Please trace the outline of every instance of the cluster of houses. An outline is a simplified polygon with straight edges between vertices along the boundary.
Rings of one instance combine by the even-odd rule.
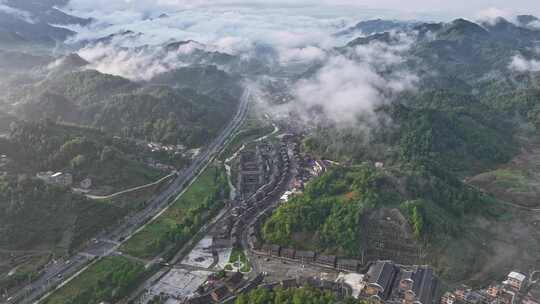
[[[150,143],[146,143],[146,147],[152,152],[160,152],[164,151],[165,152],[182,153],[185,149],[186,148],[182,145],[166,145],[158,143],[152,142],[148,142]]]
[[[438,304],[440,284],[432,269],[427,266],[406,266],[398,265],[390,261],[378,261],[371,264],[367,272],[360,276],[360,281],[355,285],[360,286],[359,292],[355,297],[376,304],[384,303],[397,304]],[[289,278],[278,282],[264,283],[264,274],[260,274],[251,280],[245,280],[242,274],[238,272],[234,272],[221,279],[211,276],[206,284],[199,289],[200,296],[189,299],[187,303],[193,304],[208,303],[233,303],[237,296],[248,292],[256,288],[263,288],[271,291],[277,288],[289,289],[308,286],[314,288],[331,291],[341,297],[353,295],[353,287],[341,279],[334,281],[324,280],[320,278],[306,277]],[[316,263],[320,259],[319,264],[327,263],[336,265],[340,262],[331,256],[327,261],[324,257],[318,257],[306,252],[305,258]],[[302,252],[295,252],[299,256],[304,256]],[[283,254],[292,254],[287,251]]]
[[[73,176],[71,173],[63,172],[56,172],[49,171],[45,172],[41,172],[37,173],[36,177],[41,180],[48,184],[61,185],[59,186],[70,187],[73,183]]]
[[[40,172],[36,174],[36,177],[41,180],[48,184],[58,185],[65,187],[70,187],[74,185],[74,179],[72,174],[67,172],[56,172],[49,171],[45,172]],[[88,190],[92,187],[93,183],[91,178],[86,178],[78,183],[77,187],[82,190]]]
[[[222,303],[233,303],[237,296],[237,295],[246,293],[258,287],[263,282],[264,278],[263,274],[259,274],[255,278],[248,280],[239,272],[233,272],[231,273],[227,273],[224,278],[219,278],[215,275],[211,275],[205,285],[201,286],[198,291],[200,295],[189,299],[185,302],[188,304],[199,304]]]
[[[441,304],[524,304],[540,304],[539,299],[534,297],[528,290],[528,279],[526,275],[516,271],[512,271],[507,276],[505,280],[500,283],[492,284],[488,288],[479,290],[474,290],[466,286],[463,286],[453,291],[445,293],[441,299]]]
[[[310,263],[332,268],[342,271],[351,272],[358,272],[362,264],[360,260],[344,258],[340,258],[336,256],[319,254],[313,251],[309,251],[297,250],[289,248],[285,248],[278,245],[265,244],[258,248],[254,248],[254,251],[259,254],[293,260],[296,260],[303,263]]]
[[[308,156],[301,156],[298,142],[294,142],[292,150],[294,158],[298,164],[298,168],[296,176],[292,179],[292,190],[286,192],[282,195],[281,200],[283,202],[287,202],[294,194],[301,193],[304,191],[305,184],[310,181],[313,177],[317,177],[321,175],[326,171],[326,167],[324,163]]]
[[[8,164],[10,160],[9,159],[7,155],[0,155],[0,177],[5,175],[8,174],[4,171],[3,170]]]
[[[254,150],[245,150],[240,153],[240,157],[238,187],[241,197],[241,199],[245,199],[257,191],[263,182],[264,177],[263,172],[260,149],[258,147]]]
[[[145,160],[146,164],[155,169],[159,170],[163,172],[171,172],[176,171],[176,168],[174,166],[161,163],[151,158],[149,158]]]
[[[436,277],[432,268],[428,266],[405,266],[396,264],[391,261],[378,261],[370,265],[369,269],[360,283],[361,287],[360,298],[366,299],[373,303],[417,304],[433,304],[437,303],[439,298],[440,280]]]
[[[230,303],[234,303],[238,295],[245,294],[257,288],[263,288],[271,291],[278,288],[287,289],[307,286],[318,289],[331,291],[342,297],[346,296],[351,294],[351,287],[345,283],[330,281],[312,277],[302,277],[287,279],[278,282],[264,283],[264,275],[260,274],[250,280],[245,280],[242,274],[238,272],[230,273],[223,279],[217,279],[210,277],[207,285],[203,287],[200,291],[203,295],[186,300],[188,304]]]
[[[249,242],[257,244],[261,242],[254,237],[256,230],[266,218],[271,215],[272,211],[267,205],[279,197],[280,192],[287,186],[287,174],[289,170],[290,161],[286,149],[286,142],[282,142],[280,146],[281,148],[279,153],[275,153],[274,158],[272,173],[269,181],[247,199],[237,206],[233,208],[229,217],[225,218],[222,227],[217,235],[213,239],[213,246],[218,248],[223,247],[236,246],[240,246],[243,232],[244,232],[248,223],[255,220],[255,225],[249,226]]]

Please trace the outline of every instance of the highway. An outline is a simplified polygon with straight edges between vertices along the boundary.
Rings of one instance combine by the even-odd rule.
[[[246,87],[240,101],[236,115],[223,130],[192,163],[188,168],[180,172],[175,180],[171,182],[168,188],[152,199],[146,208],[131,216],[112,231],[98,236],[87,246],[81,251],[68,259],[63,259],[47,265],[41,276],[36,280],[30,283],[13,294],[9,295],[5,303],[35,303],[47,296],[58,287],[68,282],[102,257],[113,254],[120,246],[154,219],[160,216],[185,190],[217,155],[222,150],[236,130],[241,126],[247,115],[250,101],[253,95],[252,90]]]

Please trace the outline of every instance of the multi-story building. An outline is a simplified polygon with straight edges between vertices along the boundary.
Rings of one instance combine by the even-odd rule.
[[[503,283],[503,284],[519,291],[521,290],[526,280],[526,276],[523,274],[515,271],[511,271],[508,275],[506,279]]]

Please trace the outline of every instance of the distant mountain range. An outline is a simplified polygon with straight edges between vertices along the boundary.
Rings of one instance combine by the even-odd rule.
[[[76,17],[65,13],[55,7],[65,5],[67,1],[59,0],[46,0],[42,1],[22,0],[6,0],[3,5],[11,9],[0,10],[0,46],[6,47],[11,46],[19,47],[27,45],[31,43],[45,45],[55,45],[55,43],[64,41],[67,37],[75,33],[62,27],[62,25],[75,24],[83,25],[88,24],[91,20]]]

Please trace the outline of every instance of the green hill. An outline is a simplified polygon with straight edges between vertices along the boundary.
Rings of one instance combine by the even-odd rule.
[[[96,71],[88,70],[54,74],[34,85],[22,87],[18,94],[13,94],[13,98],[25,101],[16,109],[22,119],[37,121],[47,118],[53,120],[99,128],[110,134],[132,137],[165,143],[180,144],[190,147],[198,147],[207,143],[231,118],[235,111],[240,90],[236,82],[216,70],[217,76],[205,74],[195,78],[197,83],[205,87],[196,87],[211,95],[205,95],[189,88],[174,89],[166,86],[154,86],[136,83],[120,77],[103,74]],[[185,82],[180,79],[176,83],[185,83],[186,88],[195,84],[185,77]],[[208,88],[211,83],[215,89],[210,93]],[[223,76],[223,82],[216,82]],[[9,104],[16,100],[7,100]]]

